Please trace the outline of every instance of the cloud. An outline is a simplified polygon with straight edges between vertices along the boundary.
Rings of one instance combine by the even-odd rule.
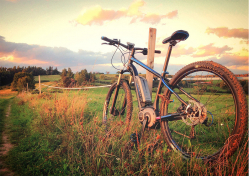
[[[216,62],[222,65],[227,66],[245,66],[249,64],[249,61],[248,56],[244,56],[234,55],[236,54],[232,55],[226,54],[227,55],[223,55],[221,58],[217,59],[216,57],[213,57],[206,60],[211,60]]]
[[[20,0],[18,0],[5,0],[11,2],[16,2]]]
[[[74,67],[79,68],[79,70],[86,68],[93,67],[93,65],[104,64],[110,64],[110,59],[114,53],[109,53],[103,54],[99,52],[94,52],[82,50],[75,52],[63,47],[49,47],[37,45],[30,45],[23,43],[16,43],[5,41],[4,37],[0,36],[0,65],[5,67],[10,66],[25,66],[34,65],[44,67],[52,66],[56,66],[60,69],[70,67]],[[114,63],[121,61],[119,60],[113,60]]]
[[[185,48],[185,45],[179,45],[179,46],[177,45],[172,51],[171,56],[174,57],[179,57],[185,55],[189,55],[194,53],[198,50],[192,47]]]
[[[171,53],[171,57],[178,57],[191,55],[193,57],[204,57],[216,55],[220,56],[228,51],[232,50],[234,48],[229,47],[226,45],[222,47],[215,47],[213,43],[203,46],[201,46],[197,48],[191,47],[186,47],[186,45],[176,45],[173,49]],[[157,44],[156,47],[156,49],[163,50],[161,51],[166,50],[166,47],[163,48],[164,45]],[[163,56],[163,52],[161,55],[156,55],[159,56]]]
[[[211,43],[205,46],[202,46],[197,48],[197,52],[191,56],[194,57],[203,57],[215,55],[219,55],[219,56],[223,54],[227,51],[229,51],[233,49],[234,48],[229,47],[226,45],[222,47],[215,47],[213,43]]]
[[[249,29],[237,28],[233,29],[229,29],[226,27],[222,27],[218,28],[207,28],[205,33],[210,34],[214,34],[218,36],[218,37],[231,38],[237,38],[248,39],[249,37]]]
[[[120,18],[125,15],[125,12],[121,10],[120,11],[110,10],[106,10],[102,9],[102,7],[98,5],[98,6],[93,7],[85,11],[80,15],[77,17],[76,22],[83,25],[90,25],[95,24],[102,25],[104,21],[110,20],[108,21],[111,21]]]
[[[207,59],[209,61],[213,61],[218,63],[222,65],[227,67],[229,69],[235,74],[248,73],[249,71],[249,57],[247,56],[240,56],[235,54],[231,55],[227,54],[225,56],[224,54],[221,58],[217,59],[218,58],[214,57]]]
[[[94,24],[98,25],[102,25],[106,21],[111,21],[116,20],[123,17],[128,17],[132,18],[131,22],[129,23],[134,23],[137,21],[154,24],[159,23],[162,19],[166,18],[171,19],[177,16],[178,15],[178,11],[176,10],[171,12],[164,15],[160,15],[156,13],[147,14],[140,11],[140,8],[144,6],[145,2],[142,0],[136,0],[127,8],[123,8],[119,10],[105,9],[98,5],[84,10],[75,20],[76,24],[89,25],[94,25]]]
[[[242,40],[241,39],[240,44],[247,44],[248,45],[249,44],[249,40]]]
[[[205,60],[213,61],[225,66],[236,74],[241,73],[248,73],[249,71],[249,50],[244,48],[242,48],[239,52],[231,53],[232,54],[227,53],[222,55],[220,58],[214,57],[212,57]]]
[[[165,15],[151,14],[147,14],[143,16],[140,19],[139,17],[139,21],[147,23],[156,24],[160,22],[162,20],[160,19],[166,18],[171,19],[177,16],[178,15],[178,11],[176,10],[174,11],[173,11],[169,13],[168,13]],[[136,20],[133,20],[133,22],[136,22]]]

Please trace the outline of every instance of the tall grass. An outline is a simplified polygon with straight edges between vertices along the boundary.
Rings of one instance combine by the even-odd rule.
[[[130,141],[130,133],[140,133],[140,125],[137,119],[136,113],[134,114],[128,131],[119,130],[125,125],[118,120],[109,131],[109,135],[107,135],[101,120],[102,108],[106,92],[95,90],[95,94],[91,94],[91,91],[63,92],[65,93],[36,95],[28,94],[20,94],[13,102],[11,115],[9,118],[9,122],[11,133],[11,141],[16,144],[15,149],[11,150],[7,158],[7,163],[11,169],[22,175],[239,175],[244,175],[248,173],[248,134],[240,149],[237,152],[228,162],[220,163],[206,164],[199,160],[194,159],[186,160],[173,151],[169,149],[162,136],[160,130],[146,130],[144,138],[140,144],[134,143]]]

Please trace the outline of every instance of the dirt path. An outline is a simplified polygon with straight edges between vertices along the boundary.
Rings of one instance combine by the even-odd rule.
[[[2,134],[3,138],[3,144],[1,148],[0,146],[0,156],[5,156],[13,146],[10,142],[8,138],[8,136],[6,132],[6,129],[5,132],[4,130]],[[4,167],[4,163],[1,161],[0,160],[0,165],[3,165],[3,168],[0,169],[0,175],[2,175],[11,176],[15,174],[8,169]],[[10,109],[11,107],[9,103],[9,105],[6,113],[6,117],[8,117],[10,114]]]

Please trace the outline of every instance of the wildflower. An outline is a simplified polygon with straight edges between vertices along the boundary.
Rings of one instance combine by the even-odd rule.
[[[160,135],[158,133],[157,136],[156,140],[157,138],[157,140],[160,139]]]

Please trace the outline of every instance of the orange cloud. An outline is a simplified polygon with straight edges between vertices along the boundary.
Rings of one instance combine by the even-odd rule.
[[[212,42],[211,44],[204,46],[198,47],[198,51],[194,54],[193,53],[192,57],[204,57],[208,56],[219,55],[223,54],[227,51],[229,51],[233,49],[234,48],[229,47],[226,45],[222,47],[216,47],[212,45],[214,45]]]
[[[174,11],[173,11],[169,13],[168,13],[165,15],[151,14],[147,14],[143,16],[140,20],[140,21],[153,24],[159,23],[161,19],[166,18],[172,19],[173,18],[177,16],[178,15],[178,11],[176,10]],[[135,22],[134,20],[133,22]]]
[[[20,0],[18,0],[5,0],[11,2],[16,2]]]
[[[242,40],[241,39],[240,44],[247,44],[248,45],[249,44],[249,40]]]
[[[146,4],[143,0],[136,0],[127,8],[123,8],[119,10],[105,9],[98,5],[88,9],[85,9],[75,20],[76,24],[88,25],[92,25],[94,24],[101,25],[106,21],[110,21],[118,19],[122,17],[132,17],[132,19],[130,23],[134,23],[138,20],[142,22],[154,24],[159,23],[161,19],[162,19],[166,18],[171,19],[177,16],[178,15],[178,11],[176,10],[171,12],[164,15],[160,15],[155,13],[149,14],[144,13],[140,11],[140,8]]]
[[[80,15],[76,18],[77,23],[84,25],[88,25],[97,24],[102,25],[104,21],[109,20],[111,21],[119,18],[125,15],[125,12],[121,10],[116,11],[112,10],[105,10],[100,6],[95,6],[85,11]]]
[[[181,45],[179,46],[177,45],[172,51],[171,56],[174,57],[179,57],[185,55],[189,55],[194,53],[198,50],[192,47],[186,48],[185,49],[185,45]]]
[[[226,27],[223,27],[219,28],[207,28],[205,33],[212,34],[214,34],[218,36],[218,37],[231,38],[237,38],[248,39],[249,37],[249,29],[237,28],[239,29],[229,29]]]

